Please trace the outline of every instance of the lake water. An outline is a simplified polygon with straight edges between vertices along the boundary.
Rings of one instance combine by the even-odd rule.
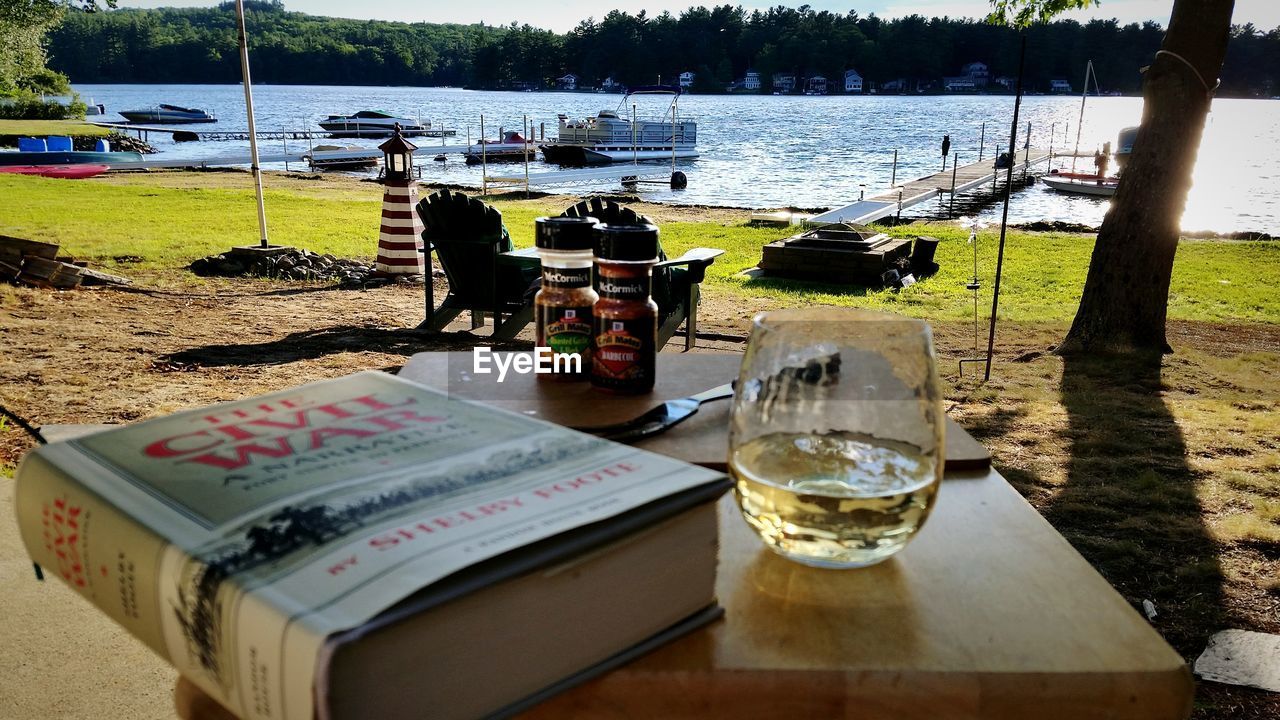
[[[641,195],[652,201],[758,208],[839,206],[889,187],[894,149],[898,151],[897,177],[901,181],[940,170],[940,138],[950,134],[952,156],[964,163],[977,160],[980,142],[986,158],[1007,145],[1013,98],[1005,96],[916,97],[880,96],[693,96],[680,97],[680,115],[698,120],[700,158],[677,162],[689,179],[688,188],[677,192],[663,186],[642,186]],[[554,136],[558,112],[580,117],[619,107],[620,95],[472,91],[449,88],[254,86],[258,130],[318,129],[316,123],[329,114],[379,109],[460,130],[450,145],[478,138],[481,114],[489,137],[496,137],[498,128],[519,129],[525,116]],[[1205,132],[1182,225],[1185,230],[1280,232],[1280,100],[1216,100]],[[120,119],[114,111],[167,103],[213,109],[220,121],[196,130],[243,130],[247,128],[242,91],[239,85],[76,85],[82,96],[107,105],[107,119]],[[1108,206],[1106,200],[1060,195],[1039,184],[1015,194],[1010,211],[1011,221],[1054,220],[1099,225]],[[1075,146],[1080,97],[1032,96],[1023,101],[1021,134],[1031,122],[1032,147],[1061,149]],[[1121,127],[1138,124],[1141,98],[1089,98],[1079,147],[1090,152],[1114,138]],[[448,163],[433,162],[430,145],[440,140],[418,139],[424,180],[479,186],[480,168],[466,166],[456,154]],[[247,153],[247,142],[173,143],[165,137],[152,134],[151,141],[167,158],[206,158]],[[656,118],[667,112],[668,96],[638,96],[638,116]],[[927,203],[906,214],[927,215],[941,211],[937,203]],[[282,151],[279,141],[262,142],[260,153]],[[993,205],[982,211],[984,217],[998,221],[999,208]],[[307,141],[289,141],[290,151],[300,150]],[[1092,160],[1081,157],[1078,167],[1092,169]],[[554,168],[533,162],[531,173]],[[378,140],[345,141],[374,147]],[[1063,157],[1055,164],[1068,167],[1072,160]]]

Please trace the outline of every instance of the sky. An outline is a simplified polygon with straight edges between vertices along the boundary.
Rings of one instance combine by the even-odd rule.
[[[652,16],[668,10],[675,14],[692,5],[738,4],[749,10],[782,4],[793,7],[805,4],[804,0],[559,0],[539,2],[527,0],[484,0],[480,2],[457,2],[450,0],[369,0],[362,2],[347,0],[284,0],[286,9],[320,15],[367,19],[465,23],[483,22],[492,25],[506,25],[513,21],[564,32],[589,15],[599,19],[612,8],[635,14],[644,9]],[[852,9],[864,16],[874,13],[884,19],[915,14],[928,16],[981,17],[989,12],[990,4],[985,0],[807,0],[814,9],[844,13]],[[1154,20],[1164,25],[1168,20],[1173,0],[1102,0],[1101,5],[1088,10],[1068,12],[1063,17],[1084,21],[1095,18],[1115,18],[1124,23]],[[1280,0],[1235,0],[1234,23],[1243,24],[1249,22],[1266,29],[1280,27]],[[221,0],[119,0],[120,7],[209,6],[220,4]]]

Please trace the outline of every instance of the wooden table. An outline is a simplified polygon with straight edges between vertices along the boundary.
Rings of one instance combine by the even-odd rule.
[[[677,717],[798,718],[1021,718],[1077,720],[1088,718],[1180,718],[1191,711],[1192,681],[1184,661],[998,473],[986,467],[986,452],[957,426],[948,425],[948,472],[929,523],[901,554],[871,569],[824,571],[786,561],[765,548],[744,524],[730,496],[721,501],[721,551],[717,587],[726,619],[538,707],[530,717],[653,718]],[[567,424],[585,425],[584,407],[595,425],[631,418],[662,400],[693,394],[736,378],[740,355],[659,354],[658,384],[653,395],[627,398],[599,395],[586,384],[551,384],[512,374],[496,394],[491,377],[472,374],[467,353],[414,355],[400,375],[452,392]],[[708,404],[681,425],[637,446],[712,467],[725,466],[729,401]]]
[[[933,513],[920,535],[899,555],[872,568],[844,571],[821,570],[786,561],[765,548],[744,524],[730,496],[721,501],[721,547],[717,590],[726,618],[604,676],[554,698],[528,713],[529,718],[795,718],[1045,720],[1180,718],[1190,713],[1193,684],[1184,661],[995,470],[957,471],[950,465]],[[661,355],[655,394],[629,400],[598,396],[585,385],[549,386],[528,376],[510,376],[497,404],[580,425],[583,406],[591,408],[592,420],[605,423],[628,417],[665,399],[688,395],[727,381],[736,374],[738,355]],[[727,401],[707,406],[681,426],[643,443],[649,449],[715,466],[724,464]],[[405,366],[401,375],[464,395],[497,397],[482,375],[463,383],[467,357],[420,353]],[[180,716],[207,719],[219,716],[217,705],[180,680],[176,697]],[[973,450],[955,438],[968,436],[953,426],[950,452]]]

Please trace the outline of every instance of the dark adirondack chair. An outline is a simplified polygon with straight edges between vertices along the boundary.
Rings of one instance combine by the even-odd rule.
[[[652,296],[659,309],[658,348],[663,348],[682,323],[686,326],[685,351],[694,347],[697,324],[697,308],[700,297],[700,284],[705,277],[706,270],[724,250],[709,248],[693,248],[678,258],[668,259],[660,247],[659,260],[653,271]],[[649,219],[613,201],[592,198],[580,202],[565,210],[561,215],[572,217],[594,217],[602,223],[615,224],[650,223]]]
[[[533,319],[530,289],[540,273],[536,264],[508,262],[500,255],[513,249],[509,234],[503,225],[500,212],[475,198],[445,189],[423,198],[415,207],[424,224],[424,252],[435,252],[448,280],[449,291],[438,307],[434,307],[431,279],[426,282],[426,318],[418,328],[439,331],[465,310],[472,312],[472,327],[481,326],[484,313],[492,313],[494,321],[493,339],[511,339]]]

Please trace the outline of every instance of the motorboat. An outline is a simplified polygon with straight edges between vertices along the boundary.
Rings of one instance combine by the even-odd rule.
[[[383,154],[380,150],[356,145],[338,145],[322,144],[314,147],[304,155],[313,169],[337,170],[366,168],[376,166]]]
[[[1100,197],[1113,197],[1118,186],[1119,178],[1094,176],[1098,179],[1083,179],[1076,177],[1068,177],[1060,173],[1042,176],[1041,181],[1049,187],[1057,191],[1072,194]]]
[[[523,162],[526,158],[533,159],[537,152],[537,147],[535,142],[526,139],[517,131],[507,131],[502,133],[500,139],[484,139],[475,144],[469,146],[465,153],[465,160],[467,164],[472,165],[484,162]]]
[[[539,146],[547,162],[564,165],[580,165],[641,160],[655,160],[698,157],[696,121],[678,118],[677,104],[681,89],[677,86],[646,86],[629,89],[618,107],[623,107],[631,96],[639,94],[673,94],[669,111],[662,120],[638,120],[634,122],[619,115],[617,110],[601,110],[596,116],[574,121],[563,114],[559,116],[558,136],[555,141]]]
[[[1126,164],[1132,151],[1133,145],[1139,130],[1138,125],[1121,129],[1118,135],[1115,156],[1118,167],[1123,168]]]
[[[400,126],[402,135],[409,136],[425,134],[430,129],[430,123],[422,124],[414,120],[395,116],[384,111],[374,110],[363,110],[350,115],[331,115],[319,122],[319,126],[330,133],[334,137],[348,137],[365,138],[388,137],[392,135],[397,124]]]
[[[161,104],[156,107],[138,110],[123,110],[118,113],[132,123],[175,124],[209,123],[216,122],[216,118],[212,112],[204,109],[188,108],[167,104]]]

